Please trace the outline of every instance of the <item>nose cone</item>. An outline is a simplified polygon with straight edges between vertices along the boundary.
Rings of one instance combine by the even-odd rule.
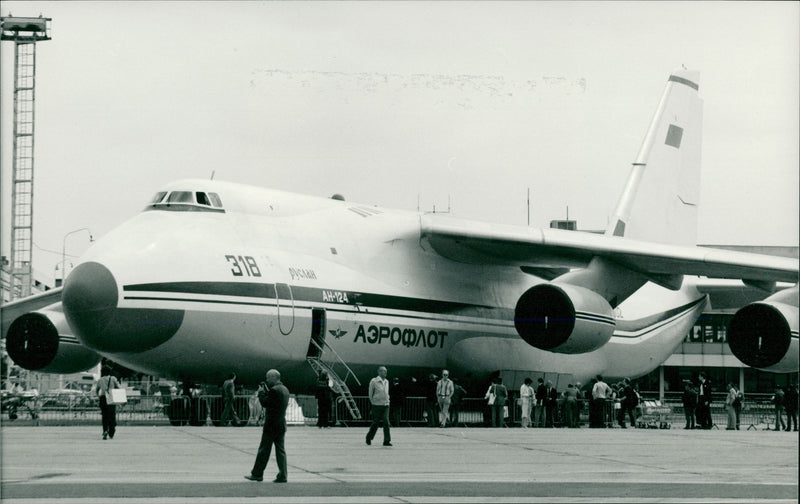
[[[97,262],[87,262],[81,264],[73,270],[66,280],[62,296],[62,304],[68,323],[80,341],[89,348],[99,351],[112,353],[127,352],[139,352],[151,349],[170,339],[179,328],[183,320],[183,311],[142,308],[119,308],[119,288],[113,275],[108,268]]]

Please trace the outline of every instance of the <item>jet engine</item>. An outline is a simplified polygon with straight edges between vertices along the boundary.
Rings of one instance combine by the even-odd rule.
[[[585,353],[598,349],[608,342],[613,334],[615,323],[610,305],[603,297],[591,290],[575,285],[546,283],[535,286],[526,291],[518,300],[515,310],[515,327],[520,336],[529,344],[539,349],[558,353],[571,354]]]
[[[9,327],[6,339],[6,350],[13,361],[22,368],[34,371],[59,374],[70,374],[90,369],[100,361],[100,355],[85,347],[72,335],[59,304],[36,311],[24,314],[15,319]]]
[[[731,320],[728,330],[728,344],[733,354],[741,361],[748,366],[767,371],[781,373],[798,372],[798,287],[794,287],[777,293],[760,302],[752,303],[740,309]]]

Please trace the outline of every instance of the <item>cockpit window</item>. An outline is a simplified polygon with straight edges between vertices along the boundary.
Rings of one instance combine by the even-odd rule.
[[[193,203],[193,197],[191,192],[185,191],[173,191],[168,197],[166,203]]]
[[[214,193],[196,192],[196,199],[198,204],[220,208],[222,207],[222,204],[218,194]]]
[[[223,206],[220,198],[218,194],[216,193],[208,193],[208,196],[212,203],[212,206],[220,208]]]
[[[164,191],[156,194],[146,209],[151,210],[190,211],[196,211],[225,212],[222,205],[221,199],[217,193],[196,191],[176,191],[168,192]]]

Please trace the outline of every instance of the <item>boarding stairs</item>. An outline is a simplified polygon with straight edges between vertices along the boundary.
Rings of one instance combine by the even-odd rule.
[[[314,355],[308,355],[307,361],[318,376],[323,370],[328,375],[329,379],[332,384],[331,388],[339,396],[336,402],[343,402],[351,416],[355,420],[361,420],[362,417],[354,399],[345,381],[352,376],[359,385],[361,384],[353,372],[329,344],[323,340],[321,344],[312,337],[311,343],[317,350]],[[338,363],[345,368],[346,372],[342,379],[333,367]],[[322,356],[327,349],[334,359],[331,363],[323,361]]]

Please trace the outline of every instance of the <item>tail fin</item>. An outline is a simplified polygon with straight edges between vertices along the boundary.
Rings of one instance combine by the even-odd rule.
[[[665,90],[633,166],[606,234],[668,244],[685,245],[696,245],[697,217],[700,192],[700,174],[702,119],[702,100],[698,95],[699,72],[682,69],[670,74]]]

